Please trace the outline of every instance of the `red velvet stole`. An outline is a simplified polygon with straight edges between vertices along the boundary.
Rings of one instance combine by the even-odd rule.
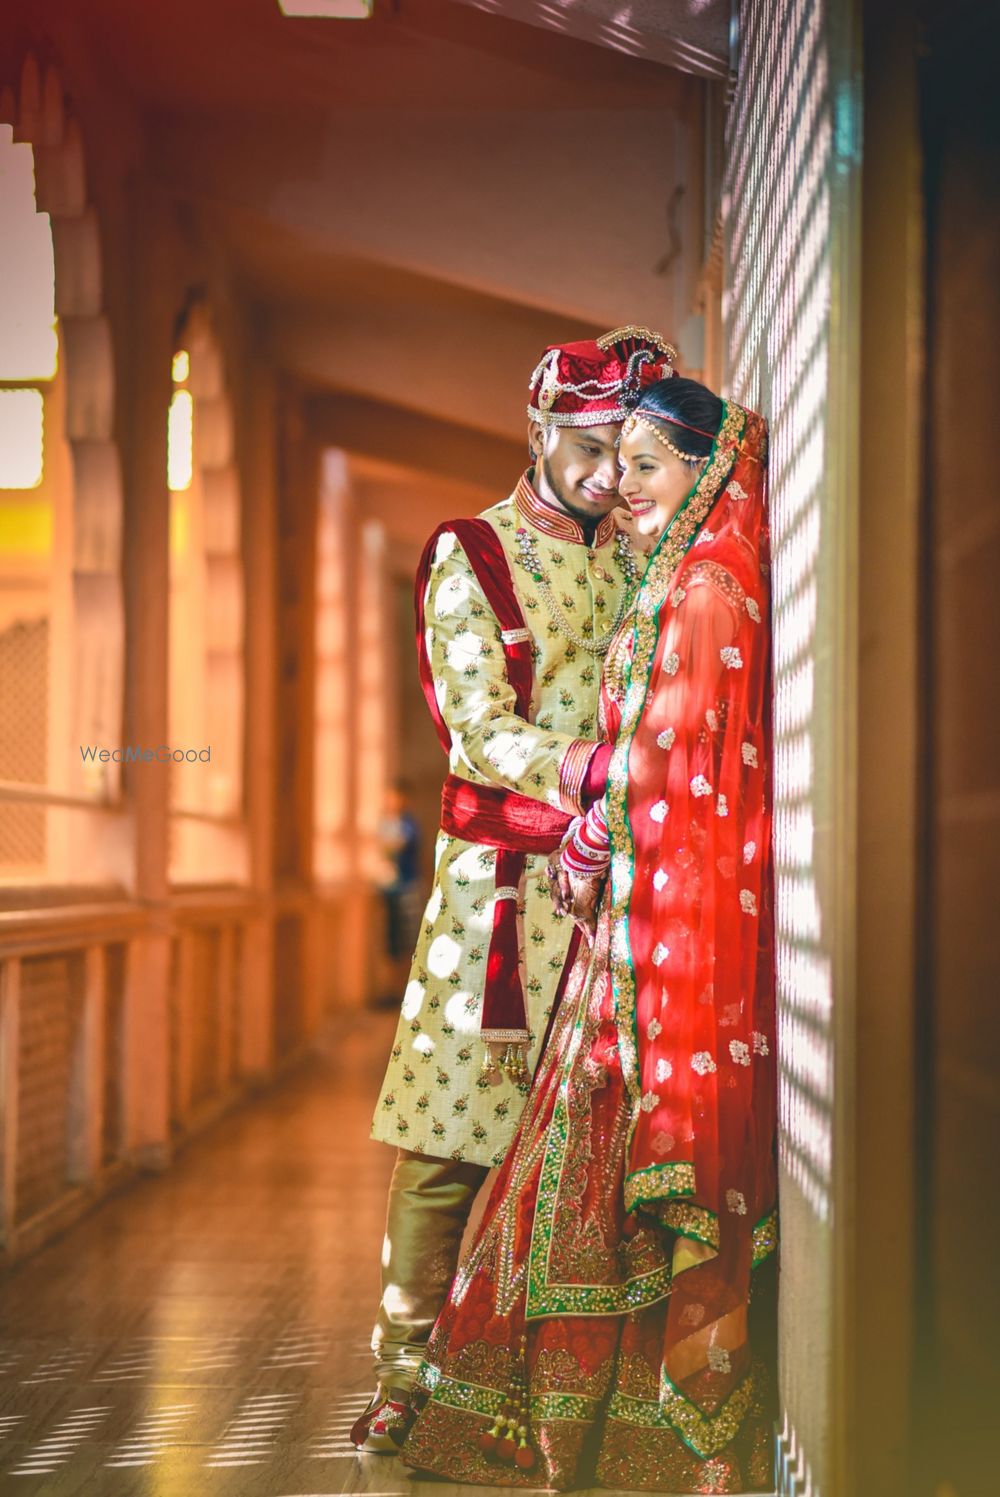
[[[519,967],[518,901],[505,891],[519,889],[527,853],[546,853],[559,846],[571,817],[540,801],[497,786],[483,786],[449,774],[442,792],[442,829],[449,834],[497,849],[494,917],[487,963],[480,1031],[501,1031],[528,1036],[526,1009]],[[421,685],[444,752],[450,753],[451,736],[437,701],[426,637],[425,602],[434,557],[442,534],[455,534],[503,632],[525,630],[525,623],[500,538],[488,522],[477,517],[449,521],[435,529],[422,553],[415,580],[416,639]],[[528,720],[533,674],[531,638],[503,641],[507,681],[515,694],[515,713]]]
[[[505,850],[537,854],[548,853],[559,847],[570,819],[565,813],[533,798],[500,787],[476,784],[450,774],[443,785],[441,825],[445,832],[471,842]]]

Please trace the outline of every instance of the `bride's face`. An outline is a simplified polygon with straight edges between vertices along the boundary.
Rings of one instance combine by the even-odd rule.
[[[682,505],[703,469],[704,460],[696,464],[685,463],[666,448],[643,425],[638,425],[620,441],[619,456],[620,477],[619,490],[628,507],[628,515],[623,526],[641,550],[648,551],[652,549]]]

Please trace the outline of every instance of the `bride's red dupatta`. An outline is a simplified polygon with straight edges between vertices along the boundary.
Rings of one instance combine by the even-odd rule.
[[[770,1254],[776,1243],[775,1115],[776,1097],[771,842],[770,619],[765,421],[729,402],[707,468],[651,560],[638,600],[628,689],[609,777],[607,811],[612,853],[611,966],[622,1063],[633,1106],[625,1175],[625,1207],[638,1218],[651,1213],[685,1239],[675,1258],[662,1365],[661,1404],[669,1419],[703,1450],[713,1414],[729,1404],[729,1425],[740,1415],[741,1389],[750,1394],[747,1306],[752,1266]],[[706,1390],[708,1409],[694,1392]]]

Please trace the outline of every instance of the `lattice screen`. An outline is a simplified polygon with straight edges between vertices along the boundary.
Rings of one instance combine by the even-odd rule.
[[[831,310],[841,271],[836,254],[838,142],[834,121],[838,91],[831,31],[838,0],[748,0],[742,5],[738,83],[728,130],[724,202],[726,257],[724,311],[730,391],[770,417],[775,641],[775,831],[779,1008],[782,1246],[782,1432],[778,1491],[813,1496],[831,1491],[828,1474],[828,1416],[831,1400],[833,1018],[835,949],[834,868],[836,553],[831,455],[840,435],[829,402],[837,332]]]
[[[0,779],[43,786],[47,778],[48,733],[49,623],[47,617],[30,620],[16,620],[0,632],[0,737]],[[43,806],[8,802],[0,810],[0,876],[11,878],[40,877],[46,862],[46,813]]]
[[[23,962],[18,1056],[19,1112],[17,1163],[17,1200],[19,1217],[25,1222],[55,1203],[66,1189],[69,1169],[68,1098],[82,1012],[81,957],[76,955],[29,958]]]

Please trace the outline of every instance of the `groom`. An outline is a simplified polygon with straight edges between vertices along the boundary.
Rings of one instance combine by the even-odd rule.
[[[378,1388],[351,1435],[360,1450],[396,1452],[410,1423],[410,1391],[430,1332],[449,1290],[471,1205],[489,1169],[502,1161],[515,1131],[566,960],[573,927],[554,912],[545,875],[545,848],[558,845],[563,826],[603,793],[611,748],[598,745],[597,705],[603,657],[631,602],[639,566],[611,513],[617,505],[619,427],[643,387],[672,373],[674,350],[647,329],[628,327],[595,340],[548,348],[531,377],[528,436],[531,464],[511,495],[477,518],[441,526],[428,544],[417,579],[418,647],[425,694],[449,761],[433,882],[371,1135],[399,1149],[389,1192],[380,1307],[372,1340]]]

